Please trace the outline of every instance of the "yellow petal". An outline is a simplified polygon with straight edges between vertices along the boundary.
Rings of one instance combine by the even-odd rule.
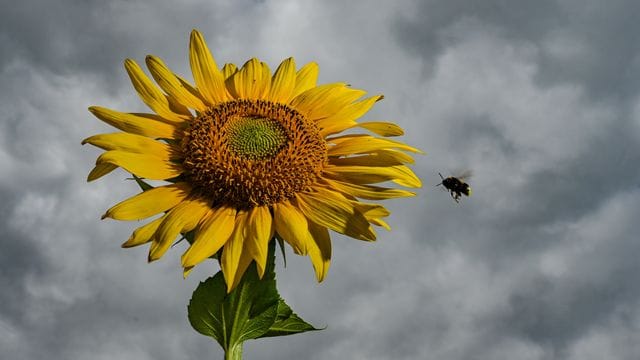
[[[265,98],[269,93],[270,92],[272,75],[271,71],[267,63],[263,62],[261,62],[262,74],[262,82],[264,89],[261,98]]]
[[[315,109],[309,116],[312,119],[319,121],[326,118],[335,118],[335,117],[360,103],[361,102],[353,103],[358,99],[364,96],[366,92],[362,90],[348,87],[344,87],[332,93],[335,94],[321,107]]]
[[[111,172],[117,168],[118,167],[112,164],[104,163],[106,164],[99,164],[94,167],[89,174],[86,181],[90,182],[95,180]]]
[[[136,229],[132,234],[128,240],[121,245],[124,248],[128,248],[137,246],[150,242],[157,229],[164,219],[165,218],[164,214],[163,216],[148,223]]]
[[[224,77],[211,54],[201,33],[196,30],[191,31],[190,46],[190,65],[197,88],[208,102],[214,104],[226,101],[230,99],[229,94],[225,85]]]
[[[290,57],[282,62],[277,69],[273,77],[272,84],[269,92],[268,99],[277,102],[288,103],[291,98],[296,82],[295,65],[294,59]]]
[[[174,207],[185,199],[191,191],[191,187],[184,181],[179,183],[156,187],[143,192],[123,201],[112,207],[103,215],[103,219],[107,217],[119,220],[140,220],[168,210]]]
[[[181,123],[192,118],[184,107],[179,107],[174,103],[154,85],[135,61],[128,59],[125,62],[125,67],[133,85],[143,102],[159,115],[166,119],[174,122]]]
[[[301,255],[307,255],[309,246],[314,241],[309,231],[307,219],[301,211],[289,201],[282,202],[273,204],[274,216],[274,222],[275,230],[281,238],[291,245],[295,253]]]
[[[403,165],[406,163],[412,163],[413,159],[408,155],[398,152],[404,156],[402,157],[395,156],[395,154],[381,153],[375,152],[377,153],[359,155],[346,157],[329,157],[329,164],[337,166],[348,166],[352,165],[361,166],[388,166]],[[402,161],[407,160],[409,161]]]
[[[351,183],[338,181],[326,178],[323,180],[328,183],[330,187],[343,193],[360,198],[374,200],[380,200],[403,197],[411,197],[417,195],[413,192],[400,189],[387,188],[370,185],[359,185]]]
[[[386,217],[390,215],[390,211],[383,206],[378,204],[365,203],[354,201],[352,202],[354,207],[359,211],[368,219],[373,218],[377,218]]]
[[[247,269],[253,260],[246,248],[244,248],[240,257],[238,264],[237,270],[233,281],[230,286],[227,284],[228,288],[227,289],[227,293],[228,293],[235,289],[241,280]]]
[[[356,184],[366,184],[377,183],[387,181],[391,181],[407,187],[417,188],[421,187],[421,181],[409,168],[403,165],[386,167],[350,166],[329,166],[325,167],[324,171],[327,176],[333,179]]]
[[[269,241],[273,235],[272,219],[269,208],[266,206],[260,206],[258,207],[254,207],[249,213],[246,224],[247,230],[245,241],[245,247],[249,254],[256,262],[259,277],[262,278],[264,274],[266,267],[268,247]]]
[[[294,89],[291,95],[291,98],[294,98],[300,94],[316,86],[316,84],[319,72],[319,68],[316,62],[310,62],[297,71],[296,76],[296,81]]]
[[[159,117],[151,114],[138,114],[124,113],[96,106],[91,106],[89,111],[101,120],[123,131],[130,133],[146,136],[152,138],[176,138],[180,133],[177,128],[176,125],[161,121]]]
[[[357,239],[371,241],[375,240],[375,235],[371,230],[368,222],[366,218],[350,204],[349,200],[339,193],[321,188],[315,188],[315,192],[298,193],[296,197],[299,206],[305,216],[315,223],[326,227],[335,231]]]
[[[246,62],[240,70],[230,78],[232,86],[229,90],[235,98],[250,99],[262,99],[269,93],[271,78],[270,72],[266,64],[261,62],[254,57]]]
[[[182,266],[186,268],[194,266],[213,255],[228,241],[235,227],[235,222],[236,210],[228,207],[221,207],[211,211],[203,220],[195,236],[193,243],[182,256]]]
[[[119,166],[127,171],[140,177],[155,180],[164,180],[174,178],[182,173],[182,167],[178,164],[155,156],[143,154],[139,154],[116,150],[112,150],[101,154],[96,161],[96,165],[105,164],[110,164]]]
[[[309,230],[314,241],[309,248],[309,255],[316,274],[317,281],[319,282],[323,281],[327,274],[330,266],[331,254],[331,243],[329,234],[327,228],[316,224],[312,222],[308,222]]]
[[[354,120],[346,118],[331,124],[325,124],[325,130],[322,135],[326,136],[333,133],[338,133],[354,127],[360,127],[368,130],[372,132],[385,137],[400,136],[404,134],[404,132],[402,128],[395,124],[390,122],[370,122],[358,123]]]
[[[391,230],[390,226],[380,218],[390,216],[390,211],[384,207],[378,204],[374,204],[357,202],[353,202],[355,208],[365,216],[370,223],[384,228],[387,230]]]
[[[177,158],[181,151],[179,147],[174,145],[169,145],[143,136],[127,133],[112,133],[108,134],[100,134],[92,136],[82,141],[82,145],[87,143],[106,150],[118,150],[135,153],[155,156],[164,159]]]
[[[393,168],[402,175],[392,180],[393,182],[402,186],[413,188],[420,188],[422,185],[421,181],[409,167],[403,165],[399,166],[394,166]]]
[[[361,135],[357,136],[353,135],[348,135],[343,137],[326,139],[328,142],[337,144],[328,148],[328,152],[329,156],[341,156],[355,154],[362,154],[385,149],[400,149],[406,151],[417,153],[424,153],[420,150],[400,142],[388,139],[378,138],[367,135]]]
[[[240,259],[242,254],[247,231],[246,224],[246,219],[249,214],[245,211],[238,211],[236,215],[234,231],[228,241],[225,243],[221,259],[221,268],[226,282],[228,286],[228,291],[230,292],[232,288],[229,284],[233,284],[235,282],[238,271]]]
[[[165,215],[165,218],[160,225],[154,236],[154,239],[149,251],[149,262],[154,261],[162,257],[169,248],[176,237],[181,233],[185,233],[193,230],[203,217],[210,209],[207,201],[200,199],[183,201],[176,206]]]
[[[187,267],[183,268],[183,278],[186,279],[193,269],[194,268],[192,265],[191,267]]]
[[[352,89],[348,87],[343,83],[333,83],[319,86],[306,91],[295,98],[291,101],[291,105],[303,113],[308,119],[317,120],[331,116],[341,111],[351,103],[357,99],[363,96],[366,92],[356,89]]]
[[[401,151],[390,149],[381,149],[377,150],[374,150],[360,154],[356,154],[356,156],[342,157],[329,156],[329,163],[333,165],[337,165],[341,166],[346,165],[375,166],[389,166],[409,164],[413,164],[415,161],[412,156]]]
[[[391,227],[384,221],[378,218],[370,218],[372,219],[368,219],[370,223],[380,226],[390,231],[391,229]]]
[[[389,122],[363,122],[365,123],[360,123],[356,126],[366,129],[384,137],[399,136],[404,135],[403,129],[399,126],[393,123]]]
[[[225,64],[222,70],[223,75],[225,80],[231,78],[231,76],[235,74],[238,70],[236,65],[232,63],[228,63],[226,64]]]
[[[340,132],[354,126],[355,120],[359,118],[369,111],[372,106],[378,101],[382,99],[383,95],[377,95],[346,106],[339,111],[326,118],[320,120],[316,123],[321,129],[320,133],[323,137],[331,134]]]
[[[196,94],[192,93],[180,79],[176,75],[172,73],[161,59],[154,56],[150,55],[146,57],[146,63],[153,77],[160,87],[168,94],[174,98],[180,103],[198,111],[204,111],[207,107],[205,103]]]

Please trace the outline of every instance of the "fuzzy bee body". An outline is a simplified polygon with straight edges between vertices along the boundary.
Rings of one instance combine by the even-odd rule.
[[[458,203],[461,195],[470,196],[472,192],[470,187],[464,180],[470,177],[471,175],[470,173],[466,173],[458,177],[452,176],[445,178],[439,173],[442,180],[443,181],[435,186],[441,185],[448,191],[449,191],[453,199]]]

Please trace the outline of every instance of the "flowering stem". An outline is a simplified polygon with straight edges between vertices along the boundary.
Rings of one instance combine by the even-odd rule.
[[[242,343],[237,343],[237,344],[227,349],[225,353],[225,360],[241,360],[242,358]]]

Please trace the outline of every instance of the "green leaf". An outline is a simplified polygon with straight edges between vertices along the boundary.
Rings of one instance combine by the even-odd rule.
[[[196,230],[185,233],[181,233],[182,236],[177,241],[172,244],[172,248],[173,247],[178,244],[184,240],[186,240],[190,243],[188,244],[193,244],[195,236],[195,231]]]
[[[278,311],[276,320],[266,333],[261,336],[261,338],[268,337],[291,335],[308,331],[323,330],[314,327],[303,320],[294,313],[289,306],[285,303],[283,299],[280,299],[278,303]]]
[[[252,262],[235,289],[228,294],[222,271],[198,285],[188,306],[188,318],[194,329],[203,335],[212,337],[221,345],[226,352],[239,346],[246,340],[267,337],[288,335],[317,329],[300,319],[280,297],[277,291],[275,277],[275,241],[270,241],[266,268],[262,280],[258,276],[255,262]]]
[[[143,192],[153,188],[154,187],[144,181],[139,177],[133,174],[132,173],[133,178],[128,178],[136,181],[136,182],[143,191]]]
[[[218,272],[216,275],[199,284],[193,295],[188,307],[188,317],[191,324],[194,329],[203,335],[213,337],[224,349],[228,348],[225,342],[227,337],[223,314],[223,309],[220,308],[224,302],[224,295],[226,292],[226,286],[221,272]],[[208,309],[214,305],[215,309]]]
[[[227,289],[222,272],[218,272],[215,276],[201,283],[195,291],[188,307],[188,318],[194,329],[204,335],[213,337],[226,351],[249,339],[255,339],[267,332],[276,319],[277,315],[279,296],[276,289],[274,268],[275,246],[271,245],[269,249],[268,261],[263,278],[259,279],[256,268],[255,261],[251,264],[235,289],[227,295]]]

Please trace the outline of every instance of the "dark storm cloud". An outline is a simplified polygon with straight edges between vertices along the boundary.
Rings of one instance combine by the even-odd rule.
[[[451,111],[433,121],[426,132],[448,130],[440,155],[457,162],[479,167],[481,178],[475,178],[476,194],[459,209],[424,210],[426,222],[416,233],[431,233],[436,247],[462,249],[469,258],[487,265],[497,274],[511,273],[510,285],[502,288],[496,302],[505,301],[506,305],[478,315],[477,326],[485,331],[480,337],[500,350],[502,340],[510,338],[539,350],[541,359],[579,358],[577,347],[594,333],[625,317],[634,318],[638,312],[620,309],[635,309],[640,301],[640,288],[634,278],[640,269],[636,260],[640,252],[633,227],[638,208],[624,198],[636,199],[640,181],[640,140],[635,109],[640,87],[638,61],[640,46],[636,39],[640,6],[634,1],[594,2],[548,1],[530,2],[482,1],[418,1],[415,13],[399,17],[394,25],[396,37],[406,52],[420,57],[427,71],[426,85],[460,98]],[[493,47],[495,66],[510,72],[509,62],[522,61],[532,66],[532,92],[526,91],[511,82],[493,82],[499,75],[486,65],[485,53],[456,51],[462,47],[485,47],[493,41],[501,45]],[[561,87],[577,91],[575,101],[553,104],[538,101],[542,95]],[[464,56],[470,57],[459,76],[446,77],[450,83],[441,82],[443,67]],[[503,91],[490,86],[485,86],[486,97],[472,90],[450,91],[451,81],[467,82],[473,90],[487,80],[505,87]],[[557,253],[565,273],[558,277],[545,267],[548,253]],[[628,346],[608,350],[592,345],[613,358],[630,359]],[[489,351],[470,346],[469,358],[494,358]],[[513,110],[520,98],[529,100],[529,108],[520,113]],[[525,49],[521,58],[504,59],[512,49]],[[515,101],[502,115],[499,111],[504,97]],[[587,118],[599,108],[607,108],[594,123]],[[632,332],[637,323],[631,320],[617,328]],[[565,252],[565,248],[595,248],[585,253]],[[559,116],[549,109],[576,109]],[[488,101],[486,106],[466,105],[475,101]],[[452,218],[447,224],[428,219]],[[624,210],[616,210],[616,202],[624,203]],[[441,104],[435,101],[427,103],[437,109]],[[621,341],[620,335],[611,335],[612,341]],[[537,144],[530,139],[541,133]],[[578,230],[589,227],[593,233]],[[469,274],[469,282],[478,277]],[[528,161],[536,166],[523,166]],[[492,282],[500,282],[500,274]]]
[[[1,263],[0,292],[0,356],[19,359],[160,359],[211,358],[221,354],[214,343],[192,331],[184,315],[191,290],[216,267],[210,263],[182,281],[179,266],[180,245],[158,263],[146,264],[146,247],[124,251],[118,247],[136,225],[97,220],[106,208],[138,191],[120,170],[90,185],[83,182],[99,151],[78,145],[83,137],[112,130],[89,115],[85,107],[96,103],[126,111],[138,101],[121,65],[127,56],[141,62],[148,53],[159,55],[175,70],[188,76],[188,33],[193,28],[202,29],[213,52],[224,51],[220,59],[257,54],[279,60],[294,52],[297,60],[318,60],[325,81],[346,80],[384,90],[386,99],[367,120],[400,119],[408,133],[402,140],[429,153],[416,158],[415,168],[426,184],[416,198],[390,202],[392,233],[381,231],[378,243],[364,244],[333,235],[334,255],[330,276],[318,286],[308,260],[288,252],[288,268],[278,268],[279,287],[294,311],[325,331],[280,339],[262,340],[246,344],[245,358],[508,360],[594,359],[611,358],[635,360],[640,298],[637,231],[640,141],[638,119],[638,44],[635,39],[639,5],[630,1],[521,1],[438,1],[394,2],[218,1],[191,2],[178,6],[173,1],[66,1],[15,1],[0,13],[0,195]],[[470,183],[477,193],[458,204],[436,186],[438,173],[461,166],[477,171]],[[417,75],[421,63],[429,71],[427,81]]]
[[[3,110],[0,120],[0,163],[2,167],[0,174],[0,230],[2,228],[0,260],[2,267],[0,275],[0,285],[5,290],[0,293],[3,305],[0,312],[6,319],[10,319],[14,325],[26,323],[30,309],[24,306],[30,297],[27,279],[41,278],[55,271],[56,264],[46,256],[46,249],[40,246],[41,216],[45,216],[62,202],[70,194],[73,175],[64,171],[64,159],[56,158],[59,148],[56,139],[64,138],[63,127],[58,126],[61,122],[47,117],[43,123],[41,117],[46,117],[48,111],[55,111],[49,96],[33,97],[29,95],[40,91],[43,96],[47,90],[37,88],[40,79],[36,79],[28,68],[22,67],[2,72],[0,106]],[[47,148],[48,152],[43,154],[43,148]]]
[[[224,19],[260,6],[249,0],[236,2],[234,6],[220,0],[217,8],[210,6],[181,6],[171,1],[159,1],[149,2],[118,0],[110,1],[88,0],[65,0],[49,1],[27,0],[12,3],[3,7],[0,16],[0,70],[4,70],[13,63],[18,62],[66,76],[85,72],[92,76],[92,81],[100,81],[115,86],[112,82],[122,78],[122,63],[125,58],[133,58],[138,61],[144,61],[144,56],[151,53],[159,55],[169,63],[175,62],[181,64],[187,49],[188,35],[192,28],[201,28],[210,37],[209,44],[214,46],[216,39],[228,35],[229,27],[224,25]],[[176,27],[177,31],[163,31],[170,27]],[[155,33],[163,36],[148,36]]]
[[[561,8],[555,0],[547,0],[532,2],[521,2],[517,4],[498,0],[493,0],[478,2],[462,0],[444,1],[434,0],[416,1],[416,9],[408,16],[403,16],[397,19],[394,25],[394,29],[399,42],[406,50],[422,57],[430,66],[436,56],[442,53],[443,49],[456,40],[450,36],[447,31],[458,23],[470,20],[497,27],[504,31],[504,35],[517,39],[539,39],[553,29],[561,25],[568,15],[560,13]]]
[[[51,265],[35,244],[31,242],[25,229],[19,229],[9,223],[13,217],[12,213],[17,204],[19,196],[6,188],[0,187],[0,229],[2,229],[3,245],[0,254],[0,264],[2,264],[2,271],[0,271],[0,287],[5,290],[0,292],[0,300],[3,305],[0,313],[14,325],[21,323],[27,310],[21,305],[28,296],[25,286],[24,277],[40,276],[51,269]]]
[[[90,1],[28,1],[16,2],[3,7],[0,24],[0,31],[3,35],[0,39],[0,68],[5,69],[13,62],[27,63],[58,73],[68,74],[79,71],[89,71],[101,73],[121,63],[123,51],[131,50],[127,43],[118,38],[120,30],[111,28],[110,21],[113,14],[110,9],[116,2]]]
[[[611,125],[593,139],[589,139],[587,150],[579,154],[576,158],[561,164],[559,168],[544,169],[532,175],[522,189],[522,194],[519,200],[523,205],[521,213],[505,214],[505,221],[516,226],[524,224],[537,225],[552,222],[573,221],[581,217],[615,195],[633,190],[640,184],[640,169],[632,164],[640,164],[640,141],[630,125],[619,119],[615,119]]]
[[[434,58],[446,47],[456,42],[456,38],[449,33],[452,28],[469,22],[496,29],[501,36],[516,42],[528,42],[536,46],[539,53],[539,80],[541,84],[555,84],[559,82],[581,83],[596,98],[624,97],[634,95],[640,88],[640,61],[640,44],[636,40],[636,35],[640,29],[637,19],[640,14],[640,4],[632,0],[617,0],[604,3],[599,1],[564,1],[552,0],[512,2],[499,0],[479,1],[479,2],[463,0],[443,1],[417,1],[417,10],[409,17],[401,17],[395,24],[397,38],[406,50],[422,57],[428,69],[433,65]]]
[[[483,246],[489,257],[495,252],[494,248],[500,248],[499,253],[507,258],[514,256],[523,251],[536,251],[545,248],[559,240],[546,232],[548,227],[577,221],[599,208],[612,198],[637,189],[640,182],[640,169],[632,164],[640,163],[640,141],[629,123],[618,121],[588,140],[586,150],[578,154],[574,158],[541,169],[529,175],[516,193],[507,193],[512,206],[497,211],[482,221],[490,220],[496,233],[491,242],[495,246]],[[503,174],[508,178],[511,174]]]
[[[566,358],[567,347],[596,328],[604,326],[613,319],[620,321],[629,330],[633,329],[633,311],[640,303],[640,290],[636,280],[640,267],[636,257],[640,250],[640,244],[635,239],[634,220],[640,216],[640,208],[637,204],[638,190],[619,194],[593,214],[584,220],[574,223],[573,231],[564,230],[553,245],[554,253],[565,260],[562,265],[568,269],[557,276],[534,274],[527,279],[523,279],[522,286],[509,296],[509,311],[502,315],[502,331],[520,336],[553,349],[559,358]],[[572,252],[580,257],[566,256]]]

